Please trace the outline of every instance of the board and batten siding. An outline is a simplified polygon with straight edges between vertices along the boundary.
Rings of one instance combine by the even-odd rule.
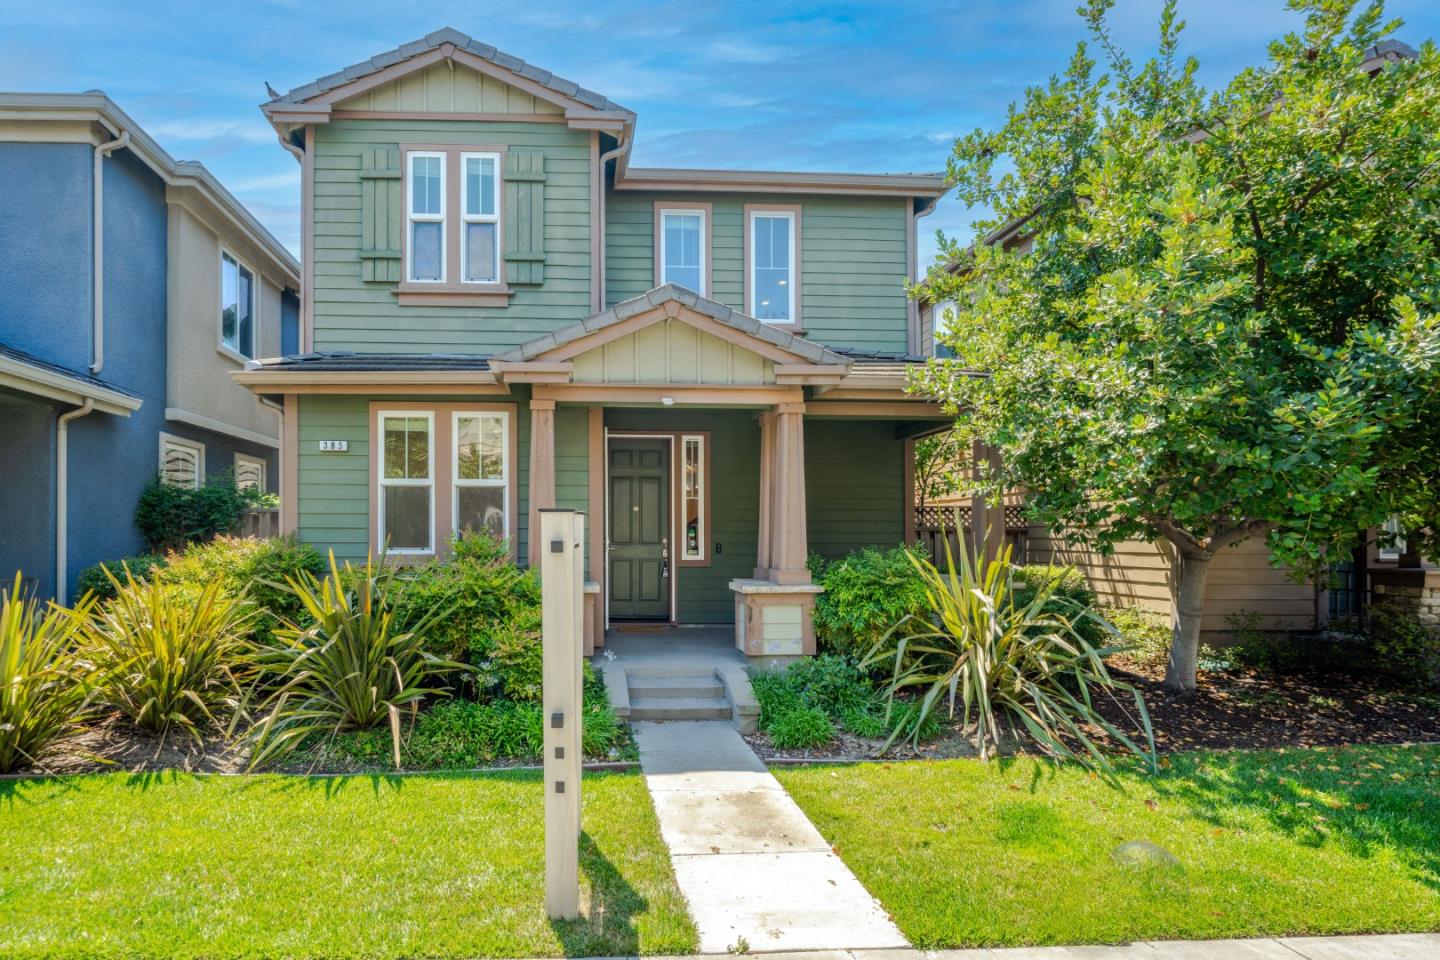
[[[619,192],[608,195],[606,210],[606,301],[608,306],[644,293],[655,285],[655,202],[680,206],[686,203],[710,203],[711,274],[709,296],[736,310],[747,313],[744,301],[744,208],[746,204],[800,205],[801,290],[800,313],[805,336],[828,346],[902,353],[907,349],[906,239],[908,199],[892,198],[707,194],[663,194]]]
[[[563,123],[368,119],[335,121],[316,127],[314,206],[314,349],[367,352],[492,354],[576,322],[590,314],[591,258],[590,133],[568,129]],[[511,284],[514,293],[506,307],[399,306],[394,283],[362,280],[362,168],[367,152],[408,143],[504,145],[516,150],[541,151],[544,156],[544,281],[539,284]]]
[[[1295,583],[1287,568],[1272,564],[1264,539],[1253,538],[1218,552],[1209,570],[1201,631],[1217,638],[1232,631],[1231,617],[1259,614],[1261,630],[1311,630],[1315,625],[1315,593],[1313,583]],[[1083,572],[1102,603],[1118,606],[1140,606],[1169,616],[1173,610],[1171,565],[1163,545],[1137,540],[1120,542],[1111,556],[1103,556],[1087,548],[1070,546],[1051,536],[1047,528],[1031,526],[1028,536],[1027,558],[1030,563],[1074,564]]]

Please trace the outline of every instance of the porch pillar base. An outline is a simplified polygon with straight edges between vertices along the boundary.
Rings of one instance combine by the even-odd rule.
[[[824,588],[812,583],[778,583],[772,580],[737,579],[731,581],[729,587],[736,597],[736,647],[750,657],[786,657],[813,656],[816,652],[816,641],[813,622],[813,609],[816,597]]]

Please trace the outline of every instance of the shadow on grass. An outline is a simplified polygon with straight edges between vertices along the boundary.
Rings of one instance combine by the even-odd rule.
[[[551,925],[567,957],[636,956],[640,953],[640,937],[633,920],[648,909],[648,901],[630,884],[589,833],[582,831],[580,839],[579,865],[582,876],[588,883],[588,900],[582,899],[581,917],[575,920],[551,920]],[[582,886],[582,898],[587,892]]]
[[[1151,783],[1160,798],[1185,805],[1191,815],[1220,829],[1238,829],[1246,817],[1257,816],[1300,846],[1313,848],[1336,842],[1352,856],[1370,859],[1380,850],[1390,850],[1413,871],[1416,881],[1440,893],[1440,748],[1299,748],[1283,750],[1175,756]]]

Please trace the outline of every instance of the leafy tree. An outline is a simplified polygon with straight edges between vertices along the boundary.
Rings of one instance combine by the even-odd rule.
[[[961,448],[957,435],[953,430],[918,439],[915,445],[915,477],[918,506],[923,506],[935,500],[965,490],[969,456],[969,450]]]
[[[1430,42],[1415,55],[1377,55],[1374,47],[1397,30],[1377,1],[1357,10],[1357,0],[1289,0],[1305,27],[1270,44],[1268,64],[1243,71],[1216,93],[1199,87],[1195,59],[1181,59],[1174,0],[1163,7],[1157,55],[1137,68],[1117,46],[1106,22],[1113,0],[1089,0],[1080,11],[1109,67],[1102,75],[1082,43],[1063,74],[1027,91],[999,129],[958,138],[949,169],[963,202],[992,211],[970,249],[948,240],[926,283],[928,297],[958,304],[949,340],[957,359],[933,363],[919,384],[967,413],[957,428],[1001,447],[1004,466],[983,478],[990,491],[1024,485],[1034,519],[1104,552],[1123,539],[1142,538],[1169,544],[1175,567],[1176,612],[1166,686],[1193,690],[1201,608],[1210,561],[1225,546],[1264,536],[1275,559],[1311,576],[1361,532],[1396,514],[1423,552],[1435,553],[1440,415],[1440,57]],[[987,371],[984,379],[959,376],[965,368]]]

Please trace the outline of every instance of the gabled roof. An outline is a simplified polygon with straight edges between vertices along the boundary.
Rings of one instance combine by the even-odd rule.
[[[597,93],[472,38],[457,29],[445,27],[417,40],[405,44],[293,89],[261,106],[269,113],[282,104],[300,104],[366,79],[398,65],[446,47],[489,63],[520,78],[537,84],[559,97],[574,101],[596,111],[628,114],[633,117],[633,112]]]
[[[575,342],[611,330],[618,333],[625,322],[648,313],[655,313],[657,322],[666,316],[684,316],[676,307],[682,307],[742,335],[757,346],[768,345],[794,357],[796,362],[818,365],[848,366],[847,358],[814,342],[753,318],[675,284],[665,284],[644,294],[619,303],[580,322],[534,339],[493,357],[492,362],[521,363],[547,359]],[[676,305],[669,310],[664,309],[671,304]]]

